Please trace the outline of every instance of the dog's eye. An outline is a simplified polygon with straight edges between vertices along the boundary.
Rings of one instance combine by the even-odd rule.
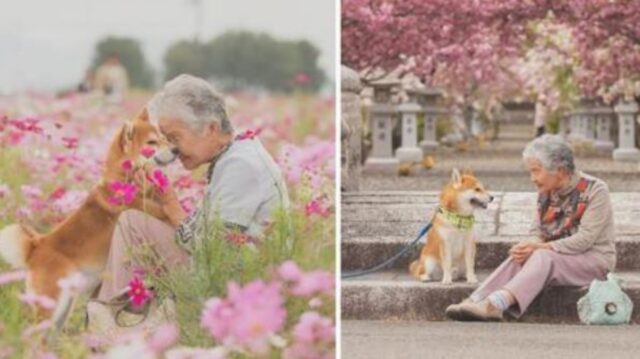
[[[477,192],[481,192],[481,189],[479,188],[475,188],[476,193]]]
[[[158,141],[154,140],[151,140],[147,141],[147,144],[153,146],[157,145],[158,143]]]

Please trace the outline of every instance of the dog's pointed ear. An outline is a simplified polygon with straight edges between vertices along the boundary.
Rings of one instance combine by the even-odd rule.
[[[149,116],[148,111],[146,107],[144,107],[138,115],[137,118],[141,121],[148,122],[149,120]]]
[[[452,183],[454,188],[460,188],[462,184],[461,176],[460,173],[457,168],[454,168],[452,171],[451,183]]]
[[[119,140],[121,148],[121,149],[124,153],[128,153],[131,147],[131,144],[133,140],[134,131],[134,127],[132,123],[130,122],[126,122],[123,126],[120,133]]]

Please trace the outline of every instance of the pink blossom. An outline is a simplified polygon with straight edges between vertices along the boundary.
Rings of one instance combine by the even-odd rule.
[[[155,169],[150,177],[147,173],[147,178],[155,187],[160,193],[165,193],[170,184],[169,180],[162,170],[158,169]]]
[[[117,205],[128,205],[132,203],[135,199],[138,190],[137,185],[121,182],[116,181],[109,184],[109,188],[112,193],[112,195],[108,200],[110,204]]]
[[[63,141],[66,148],[70,149],[74,149],[78,147],[78,138],[74,137],[63,137],[62,140]]]
[[[305,214],[308,216],[312,216],[310,215],[316,214],[322,217],[327,217],[331,214],[330,211],[324,204],[320,199],[313,199],[305,205]]]
[[[283,352],[283,358],[288,359],[325,359],[334,358],[335,328],[330,319],[321,316],[315,312],[306,312],[300,318],[293,330],[294,343]]]
[[[331,273],[324,271],[318,270],[312,272],[306,273],[298,280],[291,290],[291,293],[296,296],[311,297],[320,294],[325,294],[332,295],[333,293],[335,283],[334,277]]]
[[[202,326],[208,330],[213,337],[227,347],[239,347],[262,355],[269,351],[269,338],[284,328],[287,311],[284,307],[284,300],[281,293],[281,286],[278,282],[266,283],[261,280],[256,280],[242,287],[233,282],[228,284],[228,299],[214,298],[207,301],[201,319]]]
[[[243,133],[236,136],[237,141],[238,140],[253,139],[263,131],[261,130],[263,129],[259,128],[255,130],[248,130]]]
[[[21,190],[25,197],[33,199],[37,199],[41,198],[43,194],[41,189],[35,186],[29,185],[21,185]]]
[[[0,285],[4,285],[12,282],[25,280],[27,278],[28,272],[24,270],[16,270],[18,271],[0,273]]]
[[[3,198],[7,197],[11,192],[9,186],[5,184],[0,184],[0,199]]]
[[[179,332],[177,326],[172,324],[166,324],[157,328],[151,337],[147,342],[151,350],[155,353],[160,354],[164,352],[176,343],[179,337]]]
[[[294,261],[286,261],[280,265],[277,272],[282,280],[286,281],[290,281],[295,282],[299,281],[302,277],[303,273],[298,266]]]
[[[183,210],[189,214],[190,214],[194,211],[196,207],[196,203],[194,198],[192,197],[186,197],[180,200],[180,204]]]
[[[63,187],[58,187],[49,195],[49,199],[51,200],[55,200],[59,199],[66,193],[66,189]]]
[[[128,292],[129,298],[135,307],[141,307],[151,299],[152,295],[151,291],[145,287],[144,283],[138,276],[134,276],[132,280],[128,283]]]
[[[128,173],[129,171],[130,173],[133,168],[133,161],[129,159],[126,160],[121,163],[121,167],[124,171]]]
[[[71,190],[64,193],[64,195],[53,203],[53,207],[61,213],[66,214],[78,208],[86,199],[89,193],[86,191]]]
[[[146,158],[150,158],[154,155],[156,151],[154,148],[150,147],[143,147],[140,152],[141,155]]]

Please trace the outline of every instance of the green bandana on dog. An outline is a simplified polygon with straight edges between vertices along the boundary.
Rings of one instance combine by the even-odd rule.
[[[451,224],[455,227],[463,231],[471,231],[475,222],[475,219],[473,215],[467,215],[465,216],[457,214],[453,212],[448,211],[442,208],[439,208],[439,213]]]

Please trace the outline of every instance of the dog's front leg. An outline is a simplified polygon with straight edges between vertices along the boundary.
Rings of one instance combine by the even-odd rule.
[[[162,207],[158,202],[150,198],[141,199],[136,197],[136,200],[132,203],[132,207],[143,212],[148,214],[164,222],[169,223],[169,219]]]
[[[478,282],[475,272],[475,258],[476,246],[473,235],[470,235],[467,239],[465,245],[465,255],[466,275],[467,283],[474,284]]]
[[[450,247],[450,243],[446,240],[444,240],[440,248],[441,252],[442,266],[443,273],[442,284],[452,284],[452,252]]]

